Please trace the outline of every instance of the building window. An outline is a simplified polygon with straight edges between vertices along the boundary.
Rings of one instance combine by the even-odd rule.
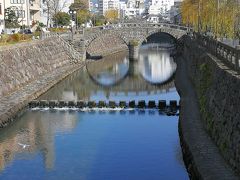
[[[24,4],[24,0],[10,0],[11,4]]]
[[[15,13],[18,18],[25,18],[25,10],[15,10]]]

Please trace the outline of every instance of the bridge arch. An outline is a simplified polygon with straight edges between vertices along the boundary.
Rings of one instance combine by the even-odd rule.
[[[128,48],[129,42],[132,40],[136,40],[141,44],[144,42],[151,36],[158,33],[165,33],[177,40],[187,33],[187,30],[180,26],[175,25],[163,24],[137,24],[137,25],[133,23],[134,24],[124,24],[121,26],[117,26],[117,27],[113,25],[108,29],[104,29],[100,28],[88,33],[85,37],[85,48],[87,53],[91,56],[103,56],[106,54],[111,53],[115,51],[123,50],[127,50]]]
[[[148,34],[145,38],[140,40],[139,43],[140,45],[151,42],[154,43],[164,42],[165,39],[165,43],[168,38],[168,42],[174,44],[178,43],[177,42],[177,38],[173,36],[173,35],[166,32],[158,31],[154,31],[156,32],[152,32]]]
[[[95,35],[88,39],[85,45],[87,54],[88,54],[91,56],[98,56],[103,55],[116,51],[123,50],[127,50],[128,48],[128,43],[122,35],[118,33],[113,31],[113,32],[106,31],[104,32],[95,34]]]

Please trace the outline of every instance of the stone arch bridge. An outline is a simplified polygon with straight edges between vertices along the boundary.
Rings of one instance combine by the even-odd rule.
[[[178,39],[180,38],[188,32],[188,28],[183,26],[174,25],[174,24],[159,23],[153,24],[155,23],[121,23],[105,26],[96,27],[87,29],[83,32],[83,30],[79,35],[75,35],[73,39],[73,44],[75,48],[83,54],[85,53],[90,54],[94,56],[108,54],[110,50],[110,52],[118,51],[122,49],[128,49],[128,45],[132,40],[137,41],[140,46],[145,40],[146,42],[148,37],[156,33],[166,33],[172,36],[173,38]]]

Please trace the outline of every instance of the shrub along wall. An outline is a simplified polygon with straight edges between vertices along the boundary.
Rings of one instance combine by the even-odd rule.
[[[212,56],[207,54],[203,48],[198,47],[196,43],[188,38],[185,38],[184,57],[186,60],[189,74],[194,85],[195,86],[199,101],[200,110],[204,126],[218,147],[220,151],[225,159],[233,168],[236,172],[240,173],[240,75],[228,68],[218,60]]]

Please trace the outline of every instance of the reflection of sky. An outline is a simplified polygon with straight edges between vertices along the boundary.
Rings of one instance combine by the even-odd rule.
[[[163,83],[167,81],[171,78],[174,73],[176,69],[176,65],[173,60],[170,56],[170,52],[169,51],[147,50],[146,49],[147,46],[145,44],[144,48],[144,52],[140,50],[139,54],[139,58],[137,63],[131,63],[130,65],[135,66],[137,66],[133,68],[138,69],[138,70],[145,80],[152,83],[159,84]],[[126,56],[123,62],[114,64],[112,67],[91,76],[100,84],[105,85],[113,85],[117,83],[117,82],[125,77],[128,71],[129,67],[129,64]]]
[[[111,85],[117,82],[126,76],[127,72],[128,72],[128,68],[129,66],[128,61],[124,60],[123,62],[118,64],[114,64],[114,66],[110,68],[105,71],[103,71],[92,77],[97,81],[97,82],[103,85]]]
[[[39,119],[35,119],[36,112],[27,112],[19,119],[23,123],[14,124],[5,134],[4,142],[11,144],[8,138],[19,133],[27,132],[29,129],[25,125],[30,122],[36,127],[28,137],[31,138],[36,137],[30,147],[34,146],[36,142],[38,145],[34,150],[34,154],[23,148],[24,154],[13,155],[12,160],[0,174],[0,179],[8,180],[13,179],[75,179],[112,180],[135,179],[188,179],[188,175],[186,170],[182,161],[181,150],[178,134],[178,116],[165,116],[161,115],[155,110],[142,112],[135,110],[136,111],[116,112],[79,112],[75,111],[70,113],[73,118],[68,119],[75,125],[70,131],[50,131],[56,128],[56,122],[60,127],[65,118],[70,112],[64,112],[59,113],[46,111],[39,113],[39,118],[43,120],[39,123]],[[44,164],[45,158],[40,152],[45,152],[54,157],[49,157],[53,168],[47,169]],[[49,117],[60,120],[53,123]],[[51,147],[45,145],[51,143]]]
[[[173,60],[170,56],[170,53],[167,51],[150,51],[152,52],[146,51],[140,51],[139,58],[139,70],[143,77],[145,79],[150,82],[155,83],[163,83],[170,79],[175,71],[176,69],[176,65]]]

